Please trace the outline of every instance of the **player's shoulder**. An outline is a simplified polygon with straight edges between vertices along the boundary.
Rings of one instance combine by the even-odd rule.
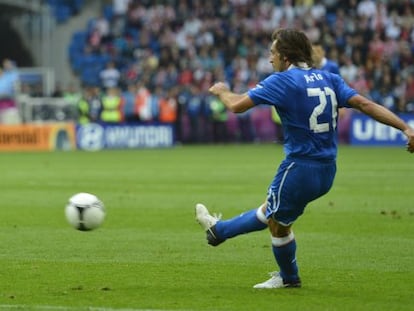
[[[328,63],[332,66],[339,66],[337,62],[335,60],[331,59],[327,59],[327,63]]]
[[[338,81],[342,80],[341,76],[339,74],[332,70],[327,70],[323,69],[313,68],[312,71],[313,72],[319,75],[320,75],[326,79],[333,81]]]

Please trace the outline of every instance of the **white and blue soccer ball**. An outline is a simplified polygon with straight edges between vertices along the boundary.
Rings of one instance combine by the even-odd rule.
[[[69,200],[65,208],[65,215],[68,222],[71,226],[78,230],[83,231],[88,231],[93,230],[101,226],[105,218],[106,213],[103,202],[95,195],[88,193],[77,193],[69,198]]]

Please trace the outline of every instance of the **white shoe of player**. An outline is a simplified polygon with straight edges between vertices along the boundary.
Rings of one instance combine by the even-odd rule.
[[[195,209],[196,219],[206,233],[207,237],[208,244],[213,245],[211,246],[216,246],[224,242],[224,240],[219,238],[217,235],[215,228],[216,223],[221,219],[221,214],[219,215],[213,214],[215,215],[211,215],[208,210],[203,204],[199,203],[197,203]]]
[[[211,215],[208,210],[203,204],[199,203],[197,203],[195,208],[196,218],[197,222],[201,225],[204,230],[206,231],[215,225],[217,222],[221,217],[216,215]]]
[[[265,282],[254,285],[253,288],[258,289],[269,289],[286,288],[297,287],[301,287],[301,282],[299,278],[297,281],[288,283],[283,281],[284,280],[280,277],[279,272],[270,272],[271,278],[266,281]]]

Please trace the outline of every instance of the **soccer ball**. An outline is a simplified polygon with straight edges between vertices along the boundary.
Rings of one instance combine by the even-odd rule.
[[[105,211],[104,206],[101,200],[96,196],[92,194],[88,193],[78,193],[70,197],[65,209],[65,215],[68,222],[71,226],[78,230],[83,231],[87,231],[95,229],[99,227],[103,223],[105,216]]]

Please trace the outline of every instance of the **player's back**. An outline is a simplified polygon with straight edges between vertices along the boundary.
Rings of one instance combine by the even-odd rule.
[[[280,115],[285,135],[285,150],[288,155],[301,158],[328,160],[336,158],[337,149],[337,115],[338,107],[347,106],[346,102],[349,96],[344,93],[354,95],[346,85],[344,85],[343,80],[335,75],[321,70],[294,68],[274,75],[280,78],[273,82],[278,84],[283,96],[279,96],[277,101],[274,103]]]

